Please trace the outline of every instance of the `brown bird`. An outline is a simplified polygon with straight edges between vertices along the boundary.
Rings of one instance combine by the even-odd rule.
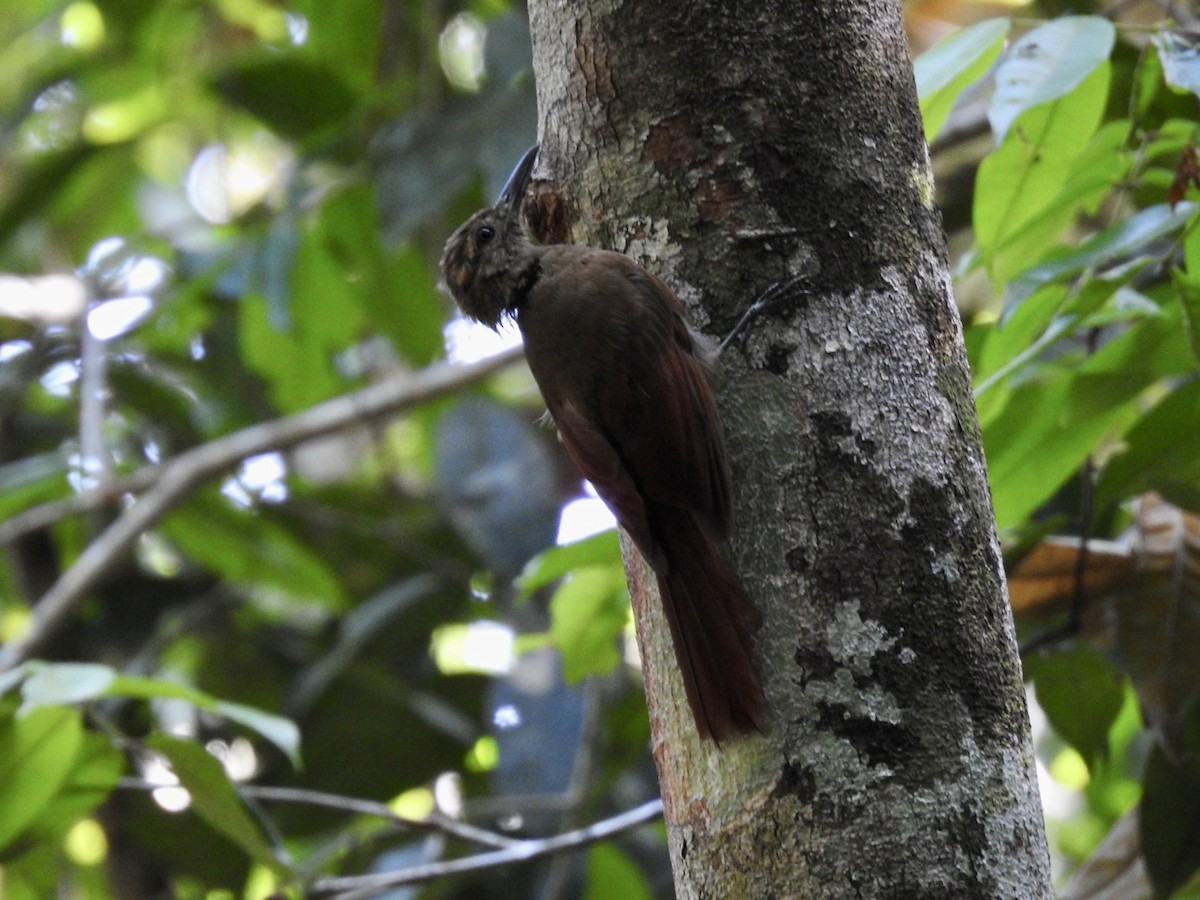
[[[758,612],[720,554],[716,541],[726,536],[730,517],[730,483],[722,430],[702,360],[705,344],[687,328],[681,301],[661,280],[618,253],[573,245],[534,246],[528,238],[520,213],[538,149],[535,145],[521,161],[495,205],[475,213],[447,242],[441,264],[446,285],[465,315],[495,329],[505,317],[515,317],[523,336],[527,361],[571,458],[611,509],[656,574],[677,659],[698,733],[716,740],[755,729],[762,722],[764,701],[750,637]]]

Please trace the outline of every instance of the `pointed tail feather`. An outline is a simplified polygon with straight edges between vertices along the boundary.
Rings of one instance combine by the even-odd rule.
[[[668,568],[657,579],[690,707],[700,735],[718,740],[757,729],[764,718],[764,696],[754,659],[750,630],[758,625],[758,612],[719,553],[718,548],[686,511],[672,510],[666,516],[662,536]]]

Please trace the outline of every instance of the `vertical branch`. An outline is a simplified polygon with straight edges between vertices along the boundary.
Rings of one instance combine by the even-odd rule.
[[[89,314],[95,306],[95,301],[88,301],[81,313],[78,326],[80,335],[81,353],[79,392],[80,415],[79,424],[81,482],[85,489],[103,490],[112,478],[111,458],[104,436],[104,425],[108,396],[107,357],[104,342],[95,335],[89,326]]]

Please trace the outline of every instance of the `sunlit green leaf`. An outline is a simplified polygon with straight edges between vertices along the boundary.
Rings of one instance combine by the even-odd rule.
[[[575,570],[586,566],[607,565],[620,566],[621,560],[618,536],[616,530],[608,530],[576,542],[554,547],[538,555],[527,564],[520,578],[520,590],[526,594],[555,581]]]
[[[981,255],[994,281],[1002,282],[1038,261],[1041,254],[1051,245],[1066,222],[1057,214],[1047,215],[1074,174],[1076,161],[1098,127],[1105,107],[1110,71],[1106,63],[1093,71],[1075,90],[1055,100],[1032,107],[1023,113],[1014,127],[1009,130],[1002,144],[981,162],[976,179],[972,218]],[[1042,221],[1036,229],[1029,228],[1040,217]]]
[[[65,705],[94,699],[105,694],[116,678],[116,672],[108,666],[86,663],[59,663],[55,664],[35,664],[30,667],[31,672],[22,685],[22,704],[20,715],[39,707],[54,705]]]
[[[1068,16],[1049,21],[1026,33],[1010,47],[995,74],[996,90],[987,114],[998,142],[1004,139],[1012,124],[1027,110],[1064,97],[1077,89],[1110,57],[1115,40],[1115,28],[1108,19],[1097,16]]]
[[[121,775],[125,765],[124,755],[106,735],[85,732],[71,770],[56,794],[42,810],[31,826],[31,830],[56,837],[108,798]]]
[[[551,601],[551,632],[563,658],[564,678],[569,682],[578,681],[586,675],[610,673],[620,663],[621,653],[619,639],[628,618],[628,601],[623,572],[619,566],[591,566],[575,569],[570,576],[556,591]]]
[[[267,842],[259,826],[250,816],[221,764],[198,744],[157,733],[147,740],[147,746],[167,759],[180,782],[190,793],[193,808],[211,827],[238,845],[257,862],[279,875],[288,876],[288,868]]]
[[[1195,214],[1196,208],[1190,203],[1180,203],[1173,211],[1168,204],[1155,205],[1117,222],[1092,237],[1077,249],[1059,252],[1045,262],[1026,270],[1010,282],[1005,292],[1005,308],[1006,314],[1042,285],[1075,277],[1089,270],[1099,270],[1145,252],[1155,242],[1178,233]],[[1124,274],[1129,279],[1137,272],[1130,270]]]
[[[961,30],[936,44],[917,58],[913,64],[922,117],[924,121],[927,141],[934,142],[953,105],[964,90],[984,74],[999,54],[1011,24],[1008,18],[997,18],[983,21]]]
[[[596,844],[588,850],[585,869],[586,885],[583,900],[607,900],[618,897],[622,900],[651,900],[653,895],[640,868],[614,844]]]
[[[1200,51],[1194,43],[1164,28],[1154,34],[1153,41],[1162,65],[1164,79],[1169,85],[1180,90],[1188,91],[1200,97]]]
[[[982,429],[998,529],[1004,530],[1019,525],[1056,492],[1098,446],[1102,438],[1118,435],[1137,418],[1136,397],[1146,383],[1117,374],[1084,376],[1061,373],[1043,381],[1031,381],[1013,390],[1004,410]]]
[[[52,707],[33,710],[26,715],[0,720],[0,848],[8,846],[44,809],[61,787],[74,766],[83,736],[82,723],[78,712],[68,707]]]

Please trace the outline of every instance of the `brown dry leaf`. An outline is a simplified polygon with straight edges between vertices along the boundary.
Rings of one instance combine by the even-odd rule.
[[[1151,493],[1140,498],[1136,511],[1138,577],[1133,589],[1120,593],[1114,602],[1115,650],[1118,664],[1130,674],[1138,693],[1147,725],[1153,730],[1167,749],[1200,688],[1200,517],[1163,501]]]
[[[1024,558],[1009,578],[1010,603],[1016,615],[1041,617],[1066,612],[1075,598],[1081,542],[1077,537],[1051,537],[1043,541]],[[1082,589],[1085,604],[1107,597],[1129,586],[1134,579],[1136,561],[1129,544],[1115,541],[1089,540]]]
[[[1065,612],[1081,593],[1081,632],[1099,649],[1112,655],[1116,664],[1132,678],[1146,722],[1167,749],[1178,744],[1178,730],[1200,694],[1200,516],[1170,504],[1154,493],[1138,498],[1132,535],[1124,542],[1089,540],[1081,590],[1078,586],[1081,542],[1076,538],[1049,538],[1028,554],[1012,574],[1009,583],[1010,599],[1015,615],[1027,621]]]

